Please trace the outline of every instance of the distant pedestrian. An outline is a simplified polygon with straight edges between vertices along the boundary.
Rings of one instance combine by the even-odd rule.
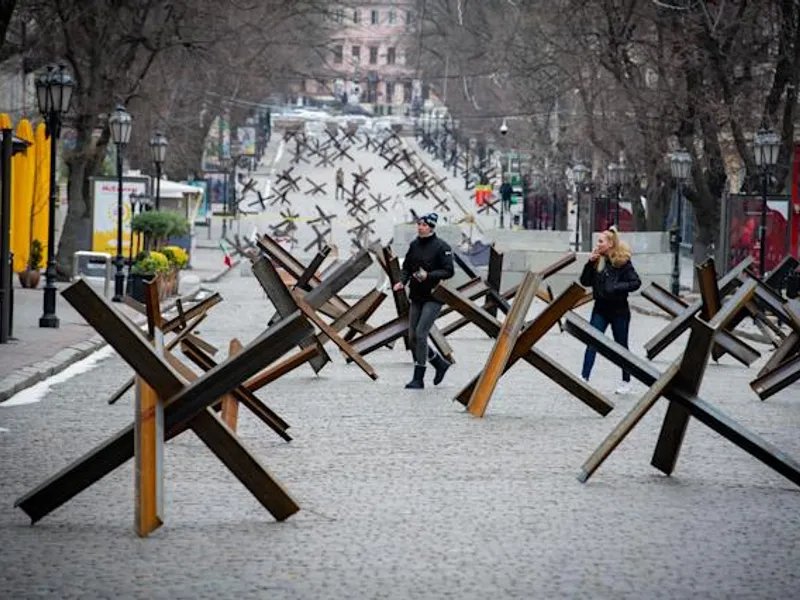
[[[409,389],[424,389],[424,378],[427,360],[431,362],[435,370],[434,385],[439,385],[451,364],[428,346],[428,335],[443,305],[432,297],[432,291],[440,281],[450,279],[454,273],[452,250],[448,244],[436,236],[435,229],[438,219],[437,213],[429,213],[419,218],[417,222],[418,237],[411,242],[402,266],[401,281],[395,284],[394,291],[401,291],[408,283],[410,303],[408,335],[414,361],[414,371],[413,378],[405,387]]]
[[[499,189],[501,200],[506,211],[510,211],[511,203],[513,192],[513,188],[507,179],[505,179]]]
[[[580,279],[582,285],[593,288],[594,303],[590,324],[603,333],[610,324],[614,340],[624,347],[628,347],[629,330],[631,315],[628,299],[628,294],[637,290],[641,285],[640,279],[631,261],[631,249],[626,243],[621,241],[614,226],[599,235],[597,243],[583,269]],[[596,357],[596,350],[588,345],[585,353],[582,371],[582,378],[588,382]],[[616,390],[617,395],[630,393],[630,373],[622,370],[622,384]]]
[[[341,167],[339,167],[336,172],[335,175],[336,188],[335,195],[335,199],[339,199],[341,194],[341,198],[344,199],[345,190],[344,185],[344,175],[343,171]]]

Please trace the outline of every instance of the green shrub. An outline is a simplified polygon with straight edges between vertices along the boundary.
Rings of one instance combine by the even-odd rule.
[[[38,239],[34,239],[31,244],[28,261],[27,268],[32,271],[38,271],[42,267],[43,259],[43,245]]]
[[[162,253],[154,251],[149,251],[145,256],[141,256],[132,266],[131,273],[138,275],[154,275],[158,273],[170,271],[170,266],[168,258]]]
[[[152,246],[159,246],[164,244],[169,237],[180,237],[189,233],[190,227],[189,221],[177,213],[170,211],[148,211],[137,214],[131,221],[131,230],[135,233],[142,233],[145,237],[145,248],[148,249]]]

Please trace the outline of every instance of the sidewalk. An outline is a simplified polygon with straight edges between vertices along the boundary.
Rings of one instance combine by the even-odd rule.
[[[21,289],[15,277],[13,328],[13,339],[7,344],[0,345],[0,403],[17,393],[61,371],[104,346],[105,342],[84,320],[72,306],[59,295],[57,301],[57,313],[61,326],[57,329],[39,328],[38,323],[42,312],[43,294],[43,285],[36,289]],[[184,271],[181,276],[180,297],[185,298],[197,295],[203,284],[214,283],[230,270],[224,265],[222,251],[218,248],[197,248],[192,257],[192,269]],[[114,306],[140,325],[146,321],[140,314],[126,305],[119,303]],[[102,280],[90,278],[91,286],[102,294],[103,288]],[[68,287],[69,283],[57,283],[59,292]],[[165,309],[171,308],[176,303],[174,299],[164,304]],[[231,269],[235,268],[239,261],[235,261]]]

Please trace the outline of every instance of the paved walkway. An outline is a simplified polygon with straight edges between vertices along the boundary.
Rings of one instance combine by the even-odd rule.
[[[286,444],[243,409],[239,434],[245,445],[275,474],[299,503],[302,511],[284,523],[275,523],[195,436],[187,433],[167,444],[166,525],[145,542],[133,534],[132,464],[125,465],[33,527],[13,501],[131,421],[132,394],[111,407],[104,402],[131,370],[113,355],[90,371],[52,387],[38,404],[0,408],[0,595],[5,597],[124,598],[438,599],[533,598],[791,598],[800,590],[800,490],[694,420],[673,478],[664,477],[648,464],[666,406],[661,401],[586,486],[575,481],[582,463],[644,391],[640,384],[629,397],[610,395],[620,377],[617,368],[600,358],[591,381],[618,406],[606,419],[598,416],[527,365],[515,366],[500,382],[484,419],[473,419],[450,401],[456,391],[483,367],[492,342],[473,328],[464,328],[450,339],[458,361],[441,387],[414,391],[404,389],[412,364],[401,343],[367,356],[380,378],[374,382],[336,353],[317,377],[306,365],[259,392],[259,396],[291,424],[292,443]],[[762,363],[747,369],[725,358],[709,367],[701,394],[709,401],[795,458],[800,458],[799,410],[796,387],[761,403],[746,385]],[[200,336],[224,349],[234,335],[246,344],[261,332],[273,312],[254,279],[234,270],[213,286],[225,297],[202,326]],[[579,369],[584,347],[555,327],[536,347],[575,372]],[[665,323],[661,318],[635,315],[631,348],[641,356],[643,343]],[[661,370],[680,350],[685,337],[653,363]],[[389,302],[370,321],[378,325],[393,314]],[[375,282],[358,280],[350,293],[363,293]]]
[[[43,283],[36,289],[22,289],[15,278],[13,339],[7,344],[0,345],[0,403],[19,391],[37,383],[59,372],[103,346],[104,342],[86,323],[73,307],[59,295],[57,302],[57,313],[60,319],[60,327],[56,329],[39,328],[38,323],[42,313]],[[215,280],[226,268],[223,263],[223,252],[218,248],[197,248],[192,258],[193,268],[182,273],[182,286],[180,293],[183,297],[190,296],[198,291],[203,281]],[[126,305],[120,303],[117,308],[136,321],[141,321],[140,315]],[[103,281],[90,278],[90,282],[99,293],[103,293]],[[70,284],[58,283],[57,287],[61,290]],[[114,293],[112,281],[110,293]],[[165,309],[171,305],[167,301]]]

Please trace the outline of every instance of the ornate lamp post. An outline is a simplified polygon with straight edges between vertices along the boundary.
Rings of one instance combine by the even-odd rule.
[[[623,163],[618,164],[618,177],[619,179],[617,189],[615,211],[615,223],[618,228],[620,228],[620,204],[623,197],[623,191],[630,184],[632,177],[631,170]]]
[[[614,163],[610,163],[607,168],[607,182],[608,188],[605,200],[604,214],[605,220],[604,229],[609,227],[611,224],[610,207],[612,191],[617,198],[617,207],[621,177],[621,165]]]
[[[224,176],[224,184],[223,191],[224,189],[223,207],[222,234],[223,240],[227,235],[227,227],[229,207],[229,196],[230,192],[229,187],[229,171],[231,162],[231,158],[227,156],[220,156],[219,163]]]
[[[767,196],[769,175],[772,168],[777,162],[780,145],[780,138],[774,131],[762,129],[756,134],[754,142],[755,150],[755,160],[760,170],[762,202],[759,232],[759,271],[761,276],[765,276],[766,268],[765,260],[766,238]]]
[[[452,159],[453,173],[453,177],[457,177],[458,155],[458,140],[460,132],[460,121],[457,117],[452,120],[453,128],[453,149],[451,157]]]
[[[474,156],[477,145],[477,139],[473,137],[470,137],[467,143],[466,150],[464,173],[464,180],[465,190],[470,190],[470,172],[472,168],[472,157]]]
[[[160,182],[162,174],[162,166],[165,160],[168,141],[162,132],[157,131],[151,139],[150,144],[152,155],[152,159],[156,168],[156,186],[155,209],[160,211]]]
[[[581,212],[581,196],[583,185],[585,182],[589,173],[589,168],[581,163],[579,163],[572,168],[573,179],[574,179],[576,186],[575,194],[576,206],[575,246],[576,253],[580,248],[580,234]]]
[[[531,173],[530,177],[532,197],[538,206],[539,201],[538,197],[540,194],[540,190],[544,181],[544,177],[542,173],[539,169],[534,169]],[[523,213],[524,229],[528,228],[527,222],[529,218],[528,198],[526,193],[523,199]]]
[[[62,65],[50,67],[37,78],[36,85],[38,108],[45,121],[47,135],[50,139],[51,148],[48,217],[48,240],[47,245],[48,257],[45,275],[46,279],[43,298],[43,313],[39,321],[39,327],[59,328],[60,322],[56,314],[57,290],[55,284],[56,275],[55,226],[55,213],[57,200],[57,141],[60,135],[62,117],[69,109],[74,89],[74,84],[70,76]]]
[[[692,160],[691,156],[685,149],[681,149],[669,155],[671,174],[677,184],[677,214],[676,221],[671,238],[673,250],[673,268],[671,282],[671,290],[674,295],[678,297],[680,290],[680,246],[682,239],[682,212],[683,188],[687,181],[691,172]]]
[[[124,290],[123,257],[122,253],[123,203],[123,149],[129,142],[132,124],[132,118],[122,105],[118,105],[114,112],[108,118],[112,141],[116,144],[117,156],[118,195],[117,210],[117,238],[115,264],[116,269],[115,276],[115,290],[112,301],[117,302],[123,301]]]

